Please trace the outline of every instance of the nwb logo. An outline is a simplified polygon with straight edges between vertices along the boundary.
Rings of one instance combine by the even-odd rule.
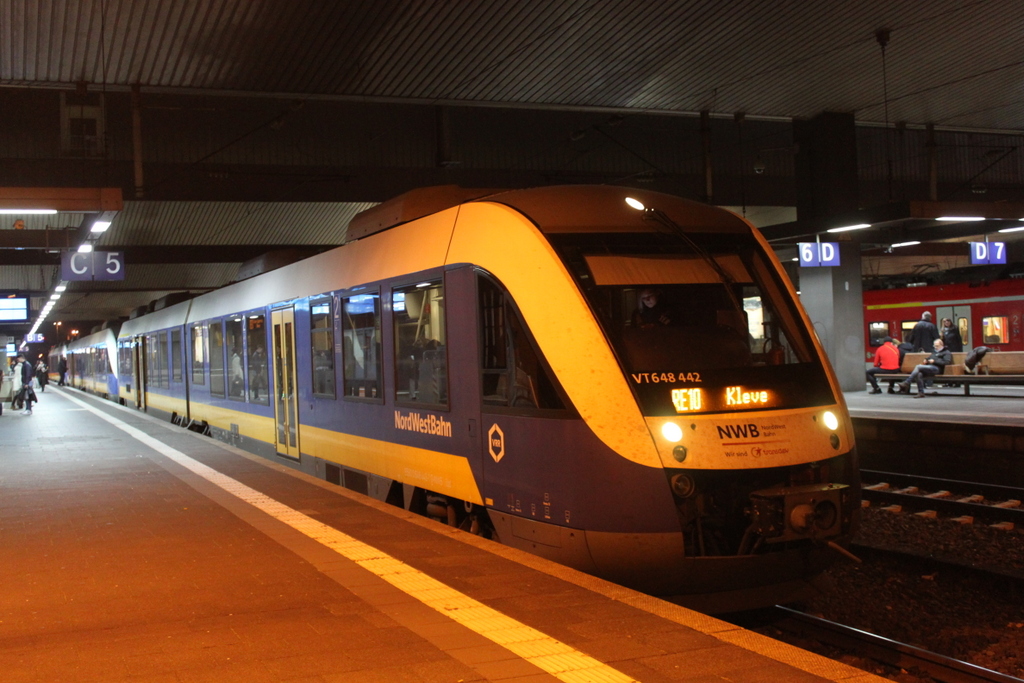
[[[752,438],[761,436],[756,424],[747,424],[743,425],[738,425],[716,426],[720,439],[735,438]]]

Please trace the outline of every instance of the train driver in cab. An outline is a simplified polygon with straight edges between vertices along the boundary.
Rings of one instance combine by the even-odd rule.
[[[632,324],[635,328],[644,329],[650,329],[660,325],[665,326],[673,324],[674,313],[666,303],[661,289],[654,288],[644,288],[638,292],[638,305],[632,316]]]

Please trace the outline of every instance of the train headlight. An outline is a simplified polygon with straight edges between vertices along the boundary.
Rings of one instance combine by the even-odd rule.
[[[681,428],[676,424],[672,422],[667,422],[663,424],[661,431],[665,439],[673,443],[677,443],[682,440],[683,432]]]
[[[837,416],[833,412],[829,411],[825,411],[823,418],[824,423],[827,428],[835,432],[838,429],[839,423]]]

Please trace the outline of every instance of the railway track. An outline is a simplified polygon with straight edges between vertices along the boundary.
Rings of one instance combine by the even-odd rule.
[[[913,646],[787,608],[780,606],[776,608],[780,616],[773,626],[783,631],[840,649],[844,652],[900,669],[922,673],[939,683],[1022,683],[1022,679],[987,669]]]
[[[869,470],[862,470],[863,489],[861,497],[872,505],[895,506],[894,511],[910,511],[923,516],[942,517],[963,523],[982,523],[1009,530],[1024,525],[1024,489],[1020,488]]]

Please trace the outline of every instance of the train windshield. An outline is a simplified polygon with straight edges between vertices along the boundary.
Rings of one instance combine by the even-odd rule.
[[[646,415],[669,415],[823,405],[835,402],[825,371],[795,305],[758,243],[751,236],[690,233],[684,241],[661,234],[637,235],[555,235],[553,241],[579,283],[612,344]]]

